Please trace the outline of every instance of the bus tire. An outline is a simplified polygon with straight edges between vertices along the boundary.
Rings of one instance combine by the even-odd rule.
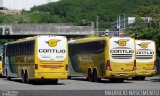
[[[102,79],[98,78],[98,74],[96,69],[94,69],[93,72],[93,81],[97,82],[101,82],[99,81]]]
[[[26,83],[29,84],[30,82],[28,75],[28,72],[26,70],[25,74],[22,70],[22,83]]]
[[[71,76],[68,76],[67,79],[71,79]]]
[[[7,70],[6,68],[6,76],[7,80],[11,80],[11,76],[10,78]]]
[[[140,80],[145,80],[145,79],[144,75],[143,77],[139,77]]]
[[[117,79],[111,78],[108,80],[112,83],[117,83],[119,81]]]
[[[30,81],[27,70],[25,73],[25,78],[26,82],[24,83],[30,84],[31,83],[31,79]]]
[[[93,77],[91,69],[88,69],[88,81],[94,82],[93,81]]]
[[[120,83],[123,83],[124,81],[124,79],[122,78],[120,79],[118,79],[119,84]]]
[[[24,72],[22,71],[21,71],[22,83],[26,83],[25,76]]]
[[[132,80],[138,80],[140,78],[136,77],[132,77]]]
[[[56,80],[53,80],[53,84],[57,84],[58,83],[58,79],[54,79]]]

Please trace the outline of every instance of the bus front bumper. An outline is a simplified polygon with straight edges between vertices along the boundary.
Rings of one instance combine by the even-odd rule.
[[[67,79],[68,75],[68,72],[35,72],[35,78],[33,79]]]
[[[110,71],[106,71],[106,77],[109,78],[128,78],[136,76],[135,75],[135,71],[125,72],[118,72]]]
[[[143,76],[147,77],[154,76],[156,74],[156,70],[137,70],[136,72],[136,76]]]

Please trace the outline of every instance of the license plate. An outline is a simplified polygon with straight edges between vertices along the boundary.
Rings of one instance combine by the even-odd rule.
[[[124,76],[126,74],[121,74],[119,75]]]
[[[141,72],[144,74],[146,74],[146,71]]]

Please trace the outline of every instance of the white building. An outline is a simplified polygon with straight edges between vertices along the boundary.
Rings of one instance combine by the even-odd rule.
[[[3,5],[3,0],[0,0],[0,7],[4,6]]]
[[[126,19],[122,18],[120,19],[119,17],[117,21],[112,22],[112,26],[114,29],[118,29],[122,30],[126,29],[127,26],[131,24],[135,23],[136,19],[136,17],[129,17],[125,18]],[[154,19],[151,17],[139,17],[142,19],[146,22],[148,23],[149,22]]]
[[[20,10],[25,9],[26,10],[30,10],[31,7],[44,4],[51,2],[55,2],[60,0],[0,0],[0,7],[4,7],[10,9],[16,10]]]

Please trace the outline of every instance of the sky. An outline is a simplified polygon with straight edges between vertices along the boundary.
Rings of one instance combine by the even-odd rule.
[[[7,7],[9,9],[22,10],[22,9],[29,10],[30,10],[30,8],[36,5],[47,4],[45,3],[51,2],[55,2],[60,0],[3,0],[3,6],[3,7]],[[2,0],[0,0],[1,2]]]

